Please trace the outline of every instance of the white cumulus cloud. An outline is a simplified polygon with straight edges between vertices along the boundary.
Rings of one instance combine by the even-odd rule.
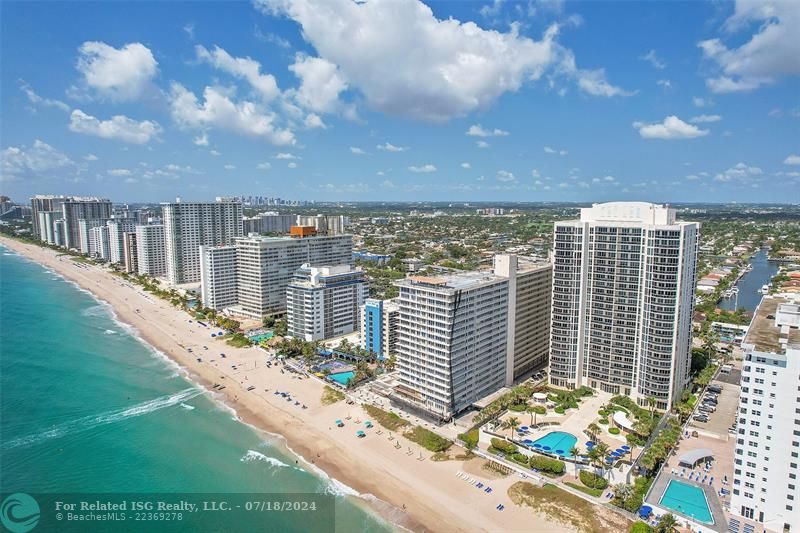
[[[216,45],[211,51],[200,45],[196,45],[195,50],[198,59],[204,61],[218,69],[228,73],[237,78],[246,80],[264,101],[268,102],[277,97],[280,93],[275,77],[270,74],[262,74],[261,69],[261,63],[249,57],[235,57]]]
[[[177,82],[172,82],[169,97],[172,117],[179,126],[200,129],[215,127],[248,136],[262,138],[275,145],[294,145],[295,137],[292,131],[275,126],[276,117],[274,113],[262,109],[253,102],[245,101],[235,102],[219,88],[209,86],[205,88],[202,102],[199,101],[196,95]]]
[[[716,76],[707,78],[706,83],[710,90],[717,93],[742,92],[754,90],[762,86],[774,83],[781,78],[800,75],[800,47],[798,43],[797,30],[800,25],[800,3],[794,1],[758,0],[736,0],[734,12],[725,23],[724,28],[729,35],[750,28],[757,27],[756,32],[745,42],[738,47],[730,48],[719,38],[708,39],[697,43],[705,57],[715,63],[718,71]]]
[[[151,81],[158,71],[158,64],[149,48],[140,43],[129,43],[117,49],[103,42],[89,41],[83,43],[79,49],[77,68],[84,78],[85,85],[99,97],[117,101],[130,101],[140,98],[151,86]]]
[[[136,144],[144,144],[155,138],[162,129],[157,122],[148,120],[138,121],[129,118],[123,115],[116,115],[107,120],[101,120],[85,113],[79,109],[75,109],[71,114],[69,128],[73,132]]]
[[[386,143],[377,145],[376,146],[377,149],[390,152],[403,152],[408,150],[408,147],[397,146],[387,142]]]
[[[576,68],[573,53],[557,42],[559,25],[554,24],[546,29],[539,40],[520,35],[518,24],[512,24],[509,31],[485,30],[473,22],[462,22],[453,18],[439,20],[429,6],[417,0],[407,0],[355,2],[350,0],[254,0],[266,14],[286,16],[300,24],[304,38],[313,46],[320,58],[337,67],[348,86],[359,91],[369,106],[381,112],[427,121],[443,121],[489,107],[504,93],[517,91],[523,84],[541,79],[548,72],[577,80],[582,90],[591,94],[610,96],[624,93],[606,82],[602,70],[584,71]]]
[[[362,149],[358,147],[350,147],[350,150],[352,154],[359,155],[364,155],[366,152]]]
[[[491,129],[485,129],[479,124],[475,124],[477,125],[473,125],[467,130],[466,135],[471,136],[484,137],[488,137],[507,136],[511,133],[497,128]]]
[[[762,169],[758,167],[748,165],[742,162],[741,162],[736,165],[722,172],[715,175],[713,179],[718,182],[736,182],[744,184],[748,183],[752,178],[763,175]]]
[[[465,169],[471,169],[471,164],[467,162],[462,162],[460,166]]]
[[[430,164],[426,164],[421,166],[409,166],[408,168],[411,172],[420,173],[429,173],[434,172],[438,169],[434,165]]]
[[[496,180],[503,182],[509,182],[517,180],[515,176],[512,172],[504,170],[498,170],[496,174]]]
[[[662,122],[648,124],[638,121],[633,123],[633,127],[639,131],[640,136],[646,139],[660,139],[667,140],[688,139],[700,137],[707,135],[710,130],[703,130],[692,124],[687,123],[676,116],[672,115],[665,118]]]
[[[800,155],[790,154],[792,155],[787,156],[785,160],[782,162],[786,165],[800,165]]]
[[[49,172],[74,165],[73,161],[66,155],[45,142],[36,139],[31,147],[23,145],[17,147],[9,146],[0,153],[0,181],[15,181],[21,179],[31,180],[47,176]]]
[[[298,54],[294,63],[288,67],[301,81],[300,87],[294,91],[295,100],[302,106],[318,112],[331,113],[338,111],[341,105],[339,95],[348,88],[347,82],[337,65],[325,59]]]

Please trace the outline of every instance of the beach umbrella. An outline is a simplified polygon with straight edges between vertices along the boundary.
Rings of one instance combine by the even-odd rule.
[[[652,508],[651,506],[643,505],[639,510],[638,512],[640,517],[645,518],[647,518],[652,512]]]
[[[630,446],[626,445],[624,445],[620,447],[622,448],[620,449],[630,450]]]
[[[533,443],[533,441],[529,439],[524,439],[522,442],[529,445]]]
[[[565,453],[564,450],[559,449],[554,451],[558,454],[563,454]]]
[[[521,426],[520,429],[521,430],[525,431],[529,429],[529,426]]]
[[[534,448],[540,448],[543,446],[539,445],[541,444],[535,443],[533,445]]]
[[[589,441],[585,443],[585,446],[589,447],[593,447],[595,444],[594,442],[590,441]]]
[[[543,446],[542,449],[546,451],[550,451],[551,449],[551,447],[549,446]]]

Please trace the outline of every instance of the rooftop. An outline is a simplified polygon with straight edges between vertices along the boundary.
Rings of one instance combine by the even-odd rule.
[[[755,350],[768,353],[785,354],[787,344],[800,345],[800,330],[797,323],[798,305],[786,298],[775,296],[765,296],[762,300],[757,309],[743,343],[754,346]]]
[[[508,279],[496,275],[489,271],[469,271],[471,272],[456,273],[433,277],[425,276],[411,276],[403,280],[398,282],[398,285],[423,285],[439,289],[459,290],[475,288],[481,285]]]

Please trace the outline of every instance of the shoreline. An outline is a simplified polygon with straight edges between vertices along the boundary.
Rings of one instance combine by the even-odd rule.
[[[234,348],[207,336],[210,330],[201,327],[184,312],[130,284],[101,266],[78,263],[56,251],[1,236],[0,244],[75,284],[110,309],[113,318],[160,357],[175,365],[185,378],[231,410],[239,421],[278,440],[311,473],[329,482],[333,488],[379,516],[395,529],[418,531],[498,531],[532,530],[524,525],[533,519],[538,522],[536,531],[570,531],[565,526],[527,508],[520,508],[510,503],[505,491],[516,480],[514,476],[492,481],[497,497],[484,495],[455,476],[455,471],[476,469],[466,462],[476,463],[483,460],[418,461],[418,449],[428,458],[431,454],[404,438],[395,440],[413,454],[397,448],[373,428],[365,439],[356,438],[349,419],[345,430],[328,426],[333,420],[353,411],[355,419],[368,417],[358,404],[349,407],[342,402],[327,406],[320,403],[323,385],[315,379],[301,379],[281,372],[278,366],[258,368],[266,353],[257,348]],[[308,406],[307,410],[276,400],[271,392],[273,388],[289,392]],[[225,351],[226,359],[206,359],[220,349]],[[493,508],[498,501],[507,505],[503,514]],[[226,385],[222,391],[212,388],[217,382]]]

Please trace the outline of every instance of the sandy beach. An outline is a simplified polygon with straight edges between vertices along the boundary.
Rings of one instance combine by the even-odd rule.
[[[466,461],[453,460],[436,462],[430,460],[431,453],[402,437],[389,440],[388,432],[377,424],[371,430],[354,422],[367,420],[368,416],[358,404],[348,405],[343,401],[327,406],[321,403],[323,384],[316,380],[282,372],[278,365],[266,366],[267,354],[259,348],[237,349],[211,337],[219,329],[202,327],[184,312],[128,283],[104,267],[85,264],[51,250],[0,237],[0,243],[71,280],[112,306],[119,320],[133,327],[141,338],[184,368],[191,379],[233,408],[242,420],[262,430],[283,436],[289,448],[301,457],[298,464],[308,469],[318,468],[361,495],[361,501],[393,523],[413,531],[543,531],[572,531],[570,527],[555,522],[529,508],[514,506],[507,494],[508,487],[521,479],[515,475],[497,479],[481,468],[482,459]],[[476,488],[455,474],[464,470],[493,488],[491,495]],[[289,393],[307,409],[274,394],[276,390]],[[211,387],[220,383],[226,387],[220,393]],[[355,436],[359,429],[367,432],[365,439]],[[335,426],[337,418],[345,422],[343,429]],[[495,510],[500,503],[505,505],[505,511]]]

